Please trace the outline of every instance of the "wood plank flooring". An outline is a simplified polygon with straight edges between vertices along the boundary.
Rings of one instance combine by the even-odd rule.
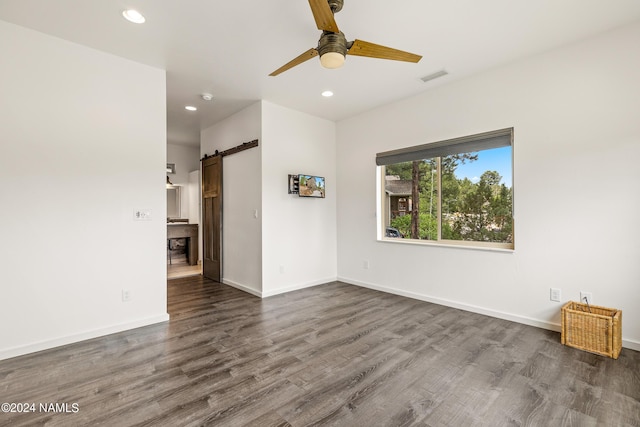
[[[169,260],[169,256],[167,256],[167,279],[172,280],[170,279],[182,278],[191,276],[202,275],[202,265],[200,264],[191,266],[188,263],[187,257],[185,252],[179,253],[176,251],[172,251],[171,261]]]
[[[168,282],[170,322],[129,331],[0,362],[0,402],[77,403],[77,412],[70,407],[69,413],[0,413],[0,425],[96,426],[363,426],[640,426],[640,353],[623,349],[618,361],[562,346],[557,333],[336,282],[265,299],[261,299],[198,276]]]
[[[192,266],[187,263],[186,258],[183,258],[173,261],[171,265],[167,264],[167,277],[169,280],[174,279],[200,275],[202,274],[202,267],[200,264]]]

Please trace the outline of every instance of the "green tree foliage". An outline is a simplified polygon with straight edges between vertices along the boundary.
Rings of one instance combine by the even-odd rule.
[[[411,213],[411,220],[410,235],[412,239],[420,239],[420,187],[419,185],[420,181],[420,161],[412,161],[412,184],[411,195],[413,202]]]
[[[431,216],[427,213],[421,212],[419,214],[419,239],[426,240],[435,240],[437,236],[437,221],[435,216]],[[391,227],[398,229],[404,236],[411,236],[411,215],[405,215],[394,218],[391,222]]]
[[[474,183],[466,178],[458,179],[455,175],[456,168],[461,164],[476,161],[478,157],[477,153],[465,153],[443,157],[440,159],[442,202],[442,238],[449,240],[461,240],[499,242],[513,242],[512,189],[500,183],[502,178],[497,171],[485,171],[478,182]],[[427,159],[416,162],[406,162],[387,166],[385,174],[397,176],[402,180],[412,181],[413,192],[412,196],[414,212],[410,215],[394,218],[390,225],[397,229],[407,237],[432,240],[437,238],[438,191],[436,159]]]
[[[446,232],[443,225],[443,238],[455,240],[485,241],[494,242],[512,242],[513,225],[512,220],[512,194],[511,189],[500,183],[502,178],[497,171],[485,171],[477,184],[472,184],[461,199],[455,211],[443,212],[443,223],[447,223]]]

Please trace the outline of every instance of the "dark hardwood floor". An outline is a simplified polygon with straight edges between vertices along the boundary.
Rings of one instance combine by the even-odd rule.
[[[170,322],[129,331],[0,362],[0,402],[70,404],[62,412],[0,413],[0,426],[52,425],[161,426],[209,425],[230,426],[470,426],[640,426],[640,353],[623,349],[618,361],[562,346],[558,333],[344,284],[334,283],[263,299],[199,277],[171,280],[168,285]]]

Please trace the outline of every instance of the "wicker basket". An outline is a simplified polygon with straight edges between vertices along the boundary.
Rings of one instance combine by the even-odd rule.
[[[561,308],[562,321],[561,340],[562,344],[583,350],[617,359],[622,347],[622,314],[620,310],[584,304],[570,301]]]

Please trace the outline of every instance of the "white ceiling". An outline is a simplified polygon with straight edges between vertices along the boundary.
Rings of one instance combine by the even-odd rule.
[[[640,0],[395,0],[346,0],[343,10],[336,15],[336,21],[349,40],[356,38],[424,55],[418,64],[348,56],[343,69],[324,70],[316,57],[276,77],[268,77],[269,73],[310,48],[316,47],[320,32],[317,28],[307,0],[0,0],[0,19],[149,65],[167,70],[168,143],[199,146],[199,131],[260,99],[335,121],[343,119],[373,108],[491,68],[636,21],[640,19]],[[146,16],[146,24],[132,24],[122,18],[121,11],[133,7]],[[427,84],[419,78],[445,68],[450,74]],[[204,92],[214,94],[214,102],[207,103],[198,96]],[[336,95],[325,99],[319,94],[328,88]],[[188,112],[183,107],[189,104],[197,106],[198,112]]]

